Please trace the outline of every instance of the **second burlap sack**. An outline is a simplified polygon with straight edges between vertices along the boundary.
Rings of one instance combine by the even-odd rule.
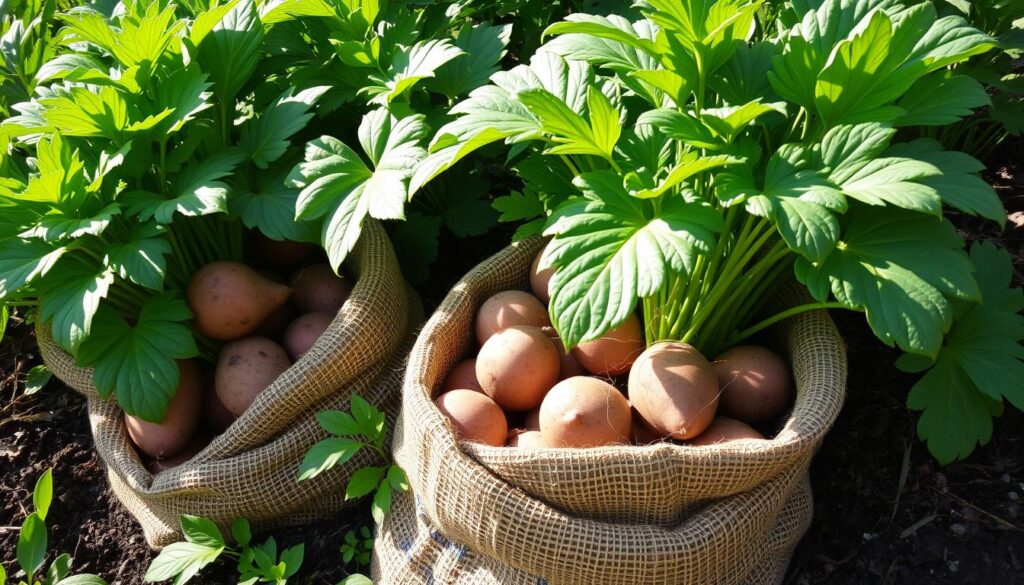
[[[772,440],[694,448],[669,443],[589,449],[513,449],[458,442],[448,421],[432,404],[448,371],[471,350],[474,315],[486,298],[502,290],[526,288],[530,263],[542,244],[538,239],[513,245],[479,265],[454,288],[425,326],[412,350],[403,388],[403,404],[392,447],[397,461],[407,472],[412,493],[401,496],[380,528],[374,551],[373,576],[377,585],[458,584],[508,585],[565,584],[779,584],[795,545],[806,529],[812,514],[807,471],[812,456],[842,406],[847,368],[842,340],[825,312],[806,313],[783,322],[774,332],[791,363],[797,396],[793,411]],[[801,293],[795,288],[779,301],[784,305],[798,302]]]
[[[208,518],[226,528],[237,517],[247,517],[256,530],[309,522],[345,507],[344,489],[350,475],[363,466],[377,464],[367,449],[348,462],[307,481],[297,482],[298,467],[309,447],[327,436],[315,419],[316,412],[328,409],[348,410],[351,394],[358,394],[388,413],[389,424],[394,421],[407,352],[412,342],[412,331],[421,323],[422,309],[416,296],[406,287],[390,243],[380,223],[370,220],[344,266],[356,280],[350,297],[315,345],[262,393],[237,421],[188,462],[154,476],[144,467],[125,430],[122,411],[113,400],[101,399],[93,384],[92,370],[76,367],[73,358],[56,345],[44,327],[37,328],[41,353],[51,372],[87,398],[90,422],[97,451],[105,464],[112,491],[141,524],[147,543],[158,548],[180,539],[179,514],[191,514]]]

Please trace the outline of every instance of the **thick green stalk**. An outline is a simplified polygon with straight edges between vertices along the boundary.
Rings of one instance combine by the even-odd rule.
[[[780,321],[798,314],[814,310],[838,308],[854,310],[840,302],[816,302],[797,306],[778,313],[730,336],[723,344],[724,347],[730,347]]]

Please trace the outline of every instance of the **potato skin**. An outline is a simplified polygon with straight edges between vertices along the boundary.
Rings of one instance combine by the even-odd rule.
[[[539,431],[535,430],[513,429],[509,434],[507,446],[515,448],[546,448],[547,444],[544,441],[543,434]]]
[[[691,345],[679,342],[662,342],[650,346],[635,362],[629,376],[628,390],[631,403],[652,431],[662,436],[678,439],[688,439],[698,436],[711,424],[718,406],[718,383],[713,369],[704,357]]]
[[[445,379],[442,386],[442,392],[458,389],[466,389],[480,392],[484,392],[476,376],[476,358],[470,358],[461,361],[454,366]]]
[[[187,290],[188,303],[194,314],[196,327],[202,333],[216,340],[231,340],[240,338],[256,330],[270,314],[287,300],[291,292],[288,287],[266,279],[244,264],[218,261],[205,265],[194,274]]]
[[[721,413],[747,423],[756,423],[772,420],[783,413],[791,397],[791,379],[787,365],[779,355],[764,347],[749,345],[731,348],[716,358],[713,365],[721,390],[720,405]]]
[[[537,298],[526,292],[517,290],[508,290],[496,294],[486,300],[478,311],[475,323],[475,330],[477,341],[481,346],[493,335],[505,329],[515,326],[530,326],[543,329],[551,326],[547,310]]]
[[[216,395],[226,409],[235,417],[240,416],[252,403],[260,392],[267,388],[273,381],[291,365],[288,355],[281,346],[268,339],[254,336],[235,341],[225,345],[221,351],[215,376]]]
[[[555,385],[544,399],[540,409],[540,426],[544,442],[551,447],[586,448],[629,443],[632,435],[632,415],[629,402],[615,387],[597,378],[581,376],[564,380]]]
[[[628,372],[636,359],[644,350],[644,336],[639,320],[635,314],[631,314],[622,324],[595,340],[583,342],[572,349],[572,355],[581,366],[592,374],[599,376],[617,376]]]
[[[507,411],[516,412],[529,410],[540,405],[547,391],[557,382],[560,369],[560,359],[556,348],[548,336],[536,327],[514,326],[499,332],[488,339],[479,352],[476,364],[476,375],[484,392]]]
[[[745,423],[731,418],[719,416],[715,418],[711,424],[702,434],[686,443],[693,446],[704,446],[725,443],[737,440],[748,439],[762,440],[766,438],[759,432]]]
[[[323,313],[307,313],[294,320],[286,329],[283,338],[283,345],[292,360],[296,361],[312,348],[323,333],[327,330],[334,318],[335,314]]]
[[[458,436],[464,440],[483,443],[494,446],[504,446],[508,432],[507,420],[503,411],[492,399],[482,393],[464,389],[457,389],[442,394],[435,399],[435,405],[452,422]]]
[[[159,423],[150,422],[125,413],[124,423],[129,436],[138,448],[148,456],[158,458],[170,458],[183,451],[193,438],[199,423],[203,397],[203,381],[202,370],[195,359],[177,361],[180,378],[174,394],[169,403],[164,420]]]
[[[334,273],[330,265],[326,264],[315,264],[304,268],[293,276],[291,283],[293,289],[292,302],[300,314],[319,312],[327,313],[334,315],[340,310],[351,293],[352,285],[348,280]]]
[[[530,271],[530,284],[532,292],[542,303],[546,304],[550,302],[550,281],[555,271],[554,267],[549,267],[542,270],[539,268],[540,262],[545,250],[543,248],[535,257],[532,263]]]

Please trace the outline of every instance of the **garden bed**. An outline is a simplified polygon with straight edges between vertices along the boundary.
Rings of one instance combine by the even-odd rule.
[[[967,460],[941,468],[914,437],[915,415],[904,408],[905,394],[915,378],[891,366],[899,353],[878,345],[861,317],[839,313],[834,316],[848,345],[849,377],[847,403],[810,469],[816,510],[811,528],[794,556],[786,583],[800,585],[823,583],[1010,583],[1024,568],[1024,464],[1019,455],[1024,447],[1024,413],[1011,409],[996,422],[993,440]],[[53,466],[57,497],[52,516],[51,549],[71,552],[80,571],[93,571],[113,583],[138,584],[155,553],[146,546],[137,523],[112,497],[93,447],[83,400],[56,380],[34,397],[15,396],[14,374],[22,375],[40,359],[29,326],[12,327],[0,346],[0,385],[3,389],[0,417],[0,526],[15,525],[23,516],[34,478]],[[300,574],[315,584],[334,584],[346,574],[338,550],[346,531],[371,522],[368,505],[357,513],[341,513],[319,523],[273,532],[283,546],[305,541],[307,558]],[[442,241],[442,252],[449,261],[440,265],[422,290],[429,311],[438,303],[453,282],[472,265],[504,245],[508,235],[499,233],[464,244]],[[1024,189],[1010,168],[991,176],[1011,214],[1024,210]],[[1014,254],[1019,285],[1024,264],[1024,228],[1009,224],[1001,242]],[[224,562],[198,576],[195,583],[225,583],[236,572]],[[0,559],[13,559],[17,532],[6,527],[0,531]],[[957,222],[967,237],[996,234],[975,232],[977,222]],[[1003,160],[1020,159],[1018,143],[998,157]],[[903,491],[898,489],[903,468],[907,471]],[[909,463],[903,463],[909,446]]]

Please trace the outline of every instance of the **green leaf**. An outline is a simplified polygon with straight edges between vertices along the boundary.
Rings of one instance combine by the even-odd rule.
[[[564,21],[552,24],[545,29],[543,36],[562,35],[545,45],[545,50],[550,50],[570,59],[589,61],[596,64],[611,65],[625,69],[652,69],[661,53],[650,32],[652,28],[642,21],[633,23],[618,15],[603,16],[588,14],[569,14]],[[641,37],[641,31],[648,32]]]
[[[300,543],[281,552],[280,561],[286,568],[283,577],[287,578],[293,576],[302,566],[304,555],[304,544]]]
[[[557,97],[546,90],[540,89],[531,89],[520,92],[517,97],[541,122],[543,132],[551,134],[557,145],[546,149],[546,154],[577,154],[594,155],[609,159],[621,132],[618,115],[608,99],[596,87],[590,87],[588,95],[588,107],[590,111],[590,124]]]
[[[697,254],[709,252],[714,242],[714,233],[722,228],[722,218],[709,205],[678,196],[664,199],[660,211],[654,213],[649,202],[631,197],[622,185],[622,178],[609,171],[582,174],[575,182],[587,198],[571,200],[559,208],[549,221],[545,234],[556,236],[546,249],[543,264],[558,267],[552,282],[551,311],[558,331],[567,347],[595,338],[624,321],[633,312],[638,298],[653,295],[672,274],[685,276],[691,271]]]
[[[285,169],[272,169],[268,172],[256,174],[249,184],[235,186],[228,201],[230,211],[233,215],[238,216],[247,227],[259,229],[263,234],[272,239],[306,242],[316,241],[317,237],[315,223],[295,221],[295,210],[300,191],[286,184],[287,173]]]
[[[408,195],[408,182],[415,167],[426,154],[420,143],[427,130],[423,116],[415,115],[399,119],[382,107],[364,116],[359,128],[360,143],[374,167],[372,171],[351,148],[334,138],[324,136],[307,144],[305,161],[294,168],[289,176],[288,182],[302,190],[296,204],[296,220],[313,219],[328,214],[322,229],[321,240],[335,271],[359,239],[362,222],[367,215],[379,219],[402,219]]]
[[[216,560],[224,550],[224,547],[210,547],[188,542],[177,542],[169,545],[163,549],[150,565],[144,577],[145,582],[156,582],[174,579],[174,585],[181,585],[187,582],[203,568]]]
[[[361,441],[345,438],[329,438],[320,441],[313,445],[305,455],[300,465],[298,479],[300,481],[311,479],[323,472],[348,461],[354,457],[364,445]]]
[[[6,332],[7,327],[9,319],[9,311],[7,306],[0,304],[0,341],[2,341]]]
[[[786,111],[785,103],[781,102],[773,103],[764,103],[758,98],[742,105],[719,108],[710,108],[702,111],[701,116],[703,123],[723,137],[726,143],[732,143],[738,136],[748,126],[763,115],[770,113],[779,113],[785,115]]]
[[[985,168],[981,162],[961,152],[944,151],[936,140],[920,139],[909,143],[895,145],[888,150],[887,154],[918,159],[940,170],[940,174],[919,179],[919,183],[934,190],[941,198],[944,203],[967,213],[984,217],[992,220],[1003,226],[1006,220],[1006,212],[1001,200],[992,187],[977,174]]]
[[[337,18],[337,12],[326,0],[271,0],[260,4],[260,19],[266,25],[276,24],[293,20],[299,17],[314,17]]]
[[[339,585],[373,585],[372,580],[365,576],[361,574],[356,574],[345,577],[342,581],[337,584]]]
[[[121,278],[153,290],[160,290],[163,286],[166,269],[166,261],[165,256],[171,252],[171,245],[165,237],[165,228],[152,220],[134,224],[125,242],[111,242],[107,247],[107,254],[103,262],[117,273]]]
[[[53,486],[52,469],[47,469],[37,480],[36,484],[33,491],[33,506],[40,519],[45,521],[47,515],[53,498]]]
[[[348,500],[358,498],[368,494],[376,488],[385,477],[386,470],[384,467],[371,466],[361,468],[354,473],[349,480],[346,486],[345,499]]]
[[[839,190],[816,171],[806,168],[805,150],[796,145],[785,145],[768,161],[763,192],[748,200],[747,209],[753,214],[770,216],[789,247],[813,261],[822,261],[832,250],[840,238],[840,226],[834,212],[846,211],[846,202]]]
[[[631,195],[645,199],[658,197],[690,178],[704,171],[741,162],[740,160],[730,156],[722,155],[717,155],[701,157],[697,152],[691,152],[683,155],[675,166],[671,169],[666,177],[658,183],[656,188],[631,191]]]
[[[158,223],[165,224],[170,223],[175,213],[190,217],[227,212],[227,200],[230,187],[221,180],[231,174],[239,163],[245,158],[245,154],[234,148],[220,151],[207,157],[197,164],[187,168],[179,174],[173,186],[174,197],[167,199],[158,194],[144,191],[135,191],[124,195],[130,214],[135,214],[144,221],[155,218]]]
[[[218,527],[210,520],[196,516],[185,514],[181,514],[180,519],[181,529],[187,542],[212,548],[223,547],[225,546],[224,538]]]
[[[184,323],[193,317],[186,303],[169,293],[147,298],[134,325],[129,325],[119,313],[108,306],[101,306],[93,321],[93,334],[81,344],[77,358],[81,365],[94,367],[94,381],[99,392],[104,397],[115,394],[120,407],[130,414],[155,422],[163,420],[168,402],[174,393],[179,381],[179,370],[175,360],[191,358],[199,354],[191,332]]]
[[[241,127],[239,146],[246,152],[257,167],[264,169],[283,155],[290,144],[289,140],[293,135],[302,130],[313,116],[311,109],[315,103],[330,87],[326,85],[305,89],[294,95],[294,88],[290,88],[274,102],[268,106],[255,118],[249,120]]]
[[[986,444],[992,435],[991,416],[1001,414],[1004,398],[1018,408],[1024,408],[1024,327],[1024,317],[1019,314],[1024,308],[1024,295],[1019,288],[1010,288],[1014,271],[1009,256],[991,243],[979,242],[971,246],[971,261],[979,278],[983,302],[978,304],[961,304],[955,321],[939,352],[934,365],[914,386],[908,398],[908,407],[923,411],[918,424],[918,434],[928,445],[931,452],[943,464],[964,458],[979,444]],[[907,353],[897,363],[903,370],[919,370],[917,357]]]
[[[26,375],[24,386],[24,395],[32,395],[38,393],[48,384],[52,377],[52,372],[47,368],[45,364],[40,364],[31,368]]]
[[[242,516],[233,521],[231,528],[231,533],[233,538],[240,547],[247,547],[251,541],[252,534],[248,520]]]
[[[321,411],[316,414],[317,421],[323,429],[332,434],[342,436],[352,436],[361,434],[360,426],[350,414],[344,411],[330,410],[326,411]]]
[[[722,146],[709,128],[703,124],[701,120],[687,113],[665,108],[649,110],[641,114],[637,120],[637,125],[651,125],[670,138],[680,141],[690,146],[715,150]]]
[[[797,276],[818,300],[826,300],[830,289],[837,300],[852,308],[863,308],[870,326],[881,341],[909,352],[935,357],[944,336],[952,323],[953,311],[950,299],[977,299],[979,292],[969,262],[961,251],[962,241],[947,221],[911,212],[858,206],[847,213],[849,223],[840,242],[823,261],[813,264],[801,258],[796,265]]]
[[[492,77],[492,84],[474,90],[469,97],[454,106],[449,114],[459,117],[440,128],[431,144],[432,154],[419,164],[410,185],[410,193],[415,193],[430,180],[475,150],[502,139],[512,143],[539,138],[542,125],[516,97],[523,90],[544,89],[575,112],[585,112],[590,84],[594,74],[586,63],[578,61],[568,61],[556,54],[547,51],[537,53],[532,57],[529,65],[520,65],[508,71],[497,72]]]
[[[75,355],[82,342],[91,335],[94,319],[100,305],[101,300],[107,296],[109,288],[115,279],[111,269],[103,266],[92,266],[74,260],[69,256],[59,264],[55,272],[61,278],[45,280],[40,293],[39,308],[41,320],[49,325],[54,339],[62,348]]]
[[[0,300],[17,291],[23,286],[30,283],[47,274],[68,249],[63,246],[59,246],[36,239],[18,239],[0,240]]]
[[[433,77],[440,67],[457,57],[464,54],[463,50],[454,45],[447,39],[433,39],[418,42],[408,48],[400,48],[393,58],[391,65],[382,77],[371,75],[370,79],[374,81],[374,85],[366,86],[359,91],[372,94],[371,104],[387,105],[417,84],[420,80]]]
[[[384,482],[379,485],[374,495],[371,506],[371,513],[374,520],[378,525],[383,523],[384,517],[391,508],[393,491],[390,483]]]
[[[513,222],[532,219],[543,215],[545,211],[544,205],[534,191],[528,191],[521,193],[513,190],[509,195],[496,198],[493,203],[493,208],[500,212],[499,222]]]
[[[815,89],[815,104],[827,127],[832,127],[843,121],[869,121],[864,119],[850,120],[855,117],[867,115],[879,116],[876,109],[888,101],[871,94],[875,88],[870,78],[886,72],[883,68],[889,55],[893,32],[892,22],[883,10],[877,9],[867,16],[849,38],[838,43],[832,52],[829,62],[819,74]]]
[[[397,465],[393,464],[388,467],[387,474],[387,480],[394,490],[405,491],[409,489],[408,479],[406,474],[402,468]]]
[[[78,575],[73,575],[60,580],[58,585],[108,585],[106,581],[96,575],[88,574],[76,574]]]
[[[210,100],[211,94],[208,90],[212,85],[207,76],[197,66],[177,67],[165,78],[159,79],[155,85],[156,105],[162,110],[171,110],[170,114],[154,128],[155,135],[176,133],[200,113],[213,105]]]
[[[209,31],[203,30],[209,23],[200,24],[198,20],[191,33],[194,44],[198,47],[198,60],[203,70],[208,73],[214,84],[215,91],[221,101],[229,103],[251,76],[259,63],[260,51],[264,36],[263,29],[253,0],[234,0],[224,6],[230,8]]]
[[[428,86],[432,90],[450,97],[463,95],[487,83],[492,74],[499,70],[499,64],[504,55],[512,33],[512,24],[493,26],[484,23],[475,25],[467,23],[455,36],[455,46],[464,52],[463,56],[457,57],[438,68]]]
[[[46,581],[47,585],[52,585],[65,581],[62,580],[70,574],[72,560],[69,554],[64,553],[56,557],[47,570],[46,575]]]
[[[47,550],[47,536],[45,523],[38,513],[34,512],[27,517],[22,525],[17,542],[16,553],[18,563],[28,576],[28,580],[32,582],[32,578],[42,566]]]
[[[972,78],[964,75],[953,75],[946,73],[926,76],[916,82],[897,105],[907,113],[894,120],[894,125],[902,127],[915,126],[944,126],[952,124],[972,114],[974,109],[991,104],[991,100],[980,83]]]

